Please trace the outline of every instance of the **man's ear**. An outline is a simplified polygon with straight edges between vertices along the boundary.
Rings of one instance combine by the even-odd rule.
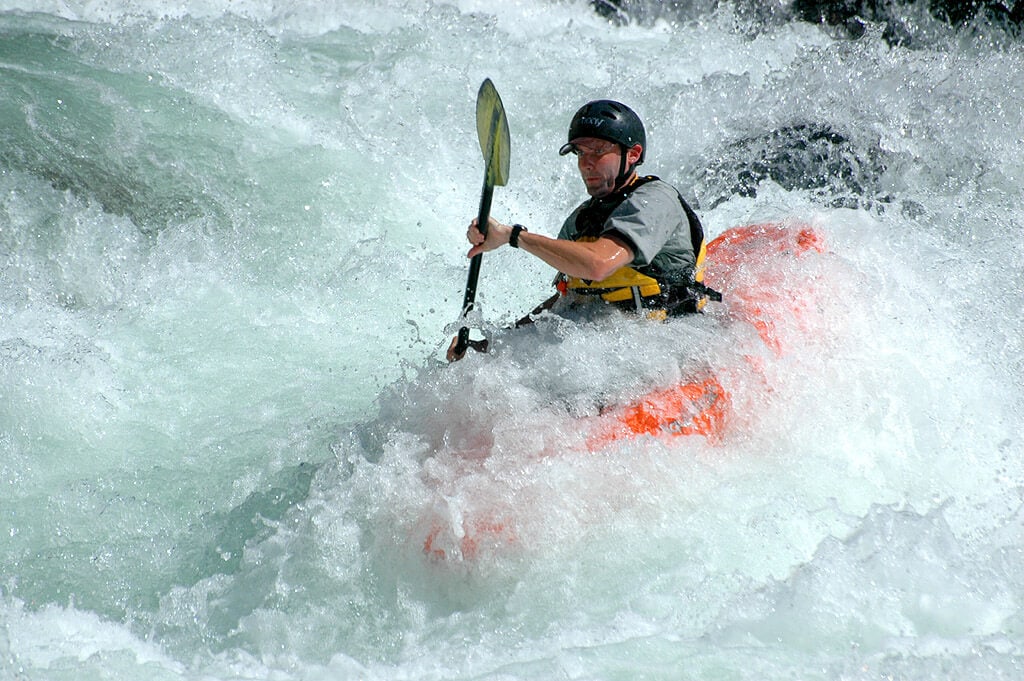
[[[630,165],[634,164],[638,162],[643,152],[643,147],[639,144],[634,145],[634,146],[627,150],[627,157],[626,155],[627,164]]]

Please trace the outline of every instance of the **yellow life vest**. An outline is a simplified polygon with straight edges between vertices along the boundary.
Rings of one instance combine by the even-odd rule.
[[[590,281],[562,275],[559,290],[564,294],[570,291],[583,295],[598,295],[608,303],[627,303],[631,300],[638,312],[645,307],[643,300],[660,295],[668,289],[659,280],[628,266],[623,266],[601,281]],[[694,269],[694,281],[702,285],[704,277],[706,246],[702,240]],[[708,301],[707,294],[700,294],[696,301],[696,309],[701,311]],[[580,237],[578,241],[596,241],[597,237]]]

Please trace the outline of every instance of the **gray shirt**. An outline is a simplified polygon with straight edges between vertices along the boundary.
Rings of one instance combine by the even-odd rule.
[[[686,283],[690,278],[696,260],[692,245],[688,218],[680,202],[677,191],[670,185],[660,180],[652,180],[641,185],[614,209],[604,223],[600,236],[614,234],[624,239],[635,253],[631,266],[672,283]],[[571,213],[564,223],[559,234],[560,239],[575,240],[577,236],[576,217],[589,202],[585,202]]]

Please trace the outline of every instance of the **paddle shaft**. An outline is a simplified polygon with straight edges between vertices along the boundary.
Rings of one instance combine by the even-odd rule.
[[[482,252],[471,259],[462,312],[463,320],[467,317],[474,307],[477,286],[482,260]],[[490,172],[487,172],[482,190],[478,218],[478,229],[486,237],[494,186]],[[460,355],[465,352],[469,345],[469,327],[463,326],[459,330],[458,342],[455,349],[455,353]]]
[[[485,163],[485,174],[478,215],[477,227],[486,239],[494,186],[503,186],[508,182],[509,160],[509,132],[503,106],[499,96],[490,79],[485,79],[478,93],[476,111],[478,136]],[[467,317],[473,309],[482,259],[482,252],[471,259],[462,312],[463,323],[467,323]],[[484,352],[486,348],[486,341],[469,341],[469,326],[465,325],[460,328],[453,351],[456,357],[461,357],[469,347]]]

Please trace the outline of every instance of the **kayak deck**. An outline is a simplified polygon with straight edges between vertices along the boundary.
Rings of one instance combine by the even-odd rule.
[[[752,326],[767,352],[767,361],[785,354],[793,342],[794,328],[802,328],[801,321],[810,314],[812,302],[805,293],[794,295],[794,286],[787,279],[787,262],[811,253],[825,253],[824,239],[813,227],[798,223],[766,223],[730,228],[707,244],[706,284],[722,293],[728,322]],[[656,388],[632,402],[603,408],[597,416],[582,418],[574,429],[582,433],[586,449],[592,453],[642,437],[671,438],[696,435],[720,444],[728,430],[734,401],[722,380],[738,367],[710,368],[680,384]],[[518,541],[514,516],[494,509],[466,516],[450,517],[435,507],[417,525],[423,552],[431,561],[474,560],[484,551],[515,545]],[[765,355],[746,355],[738,370],[764,379]]]

